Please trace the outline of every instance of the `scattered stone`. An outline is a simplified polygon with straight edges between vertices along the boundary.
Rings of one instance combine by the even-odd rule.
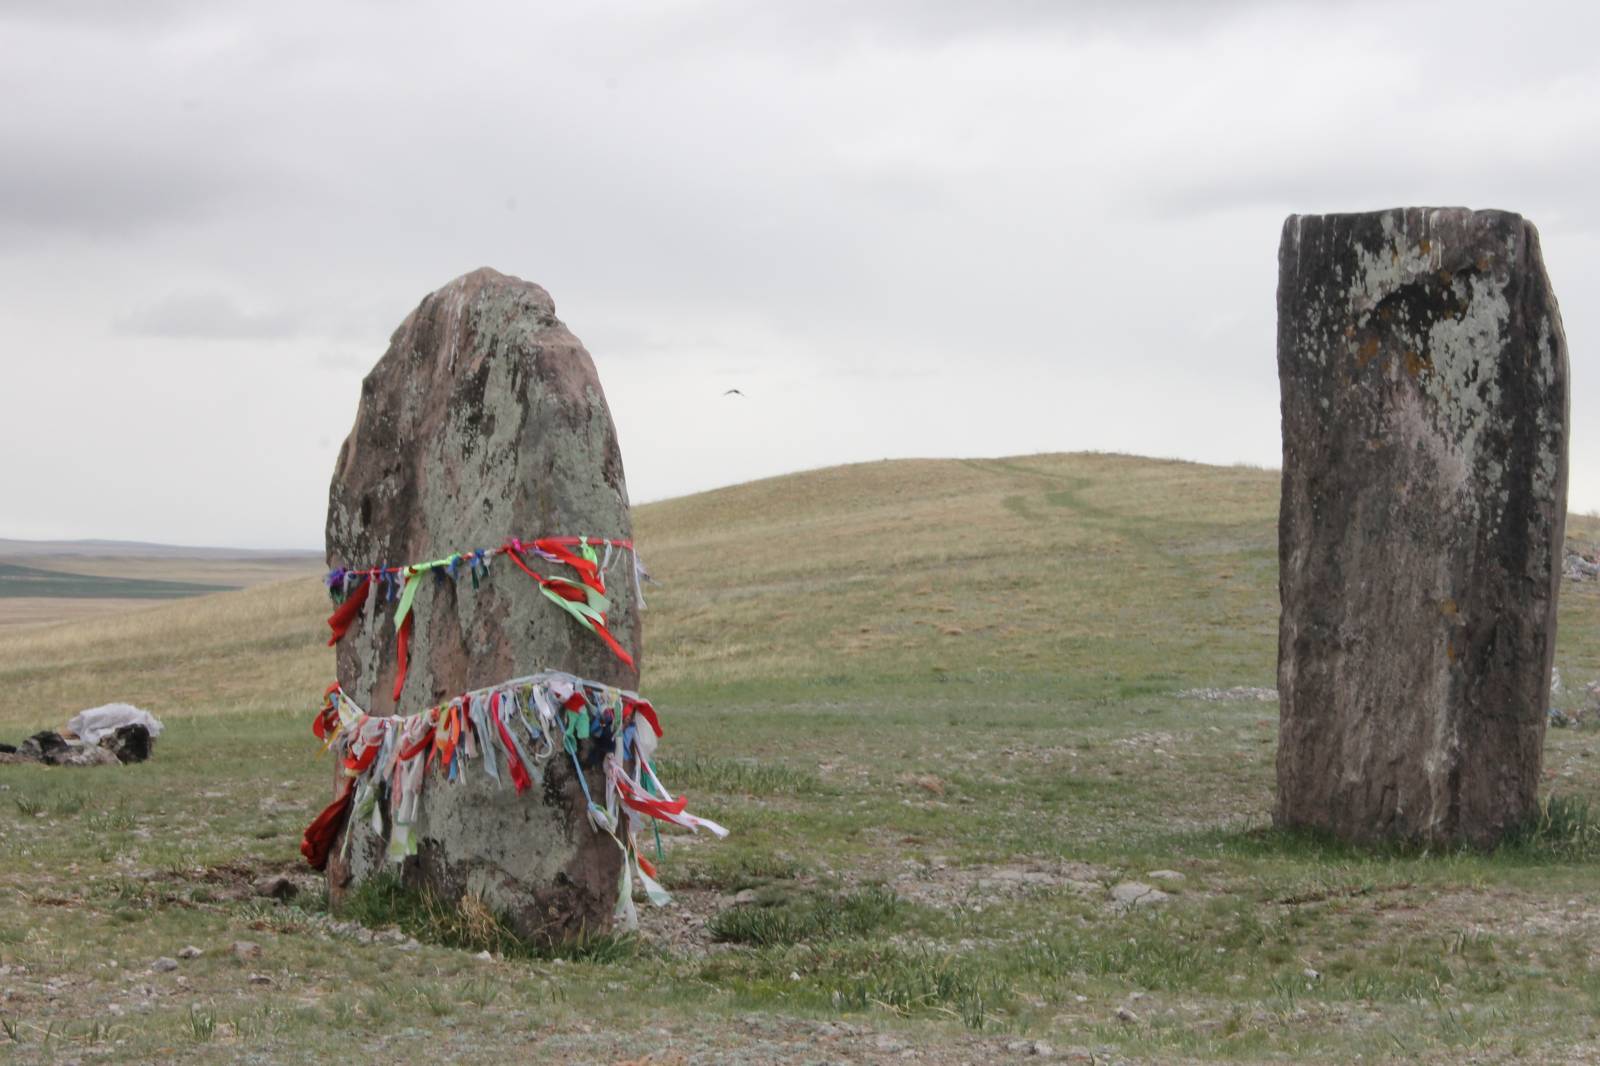
[[[256,985],[270,985],[274,983],[272,978],[267,975],[259,973],[250,973],[247,978],[248,983]]]
[[[177,969],[179,965],[176,959],[169,957],[159,957],[152,964],[151,969],[156,972],[169,972]]]
[[[298,891],[298,886],[288,877],[281,875],[267,875],[256,880],[253,885],[255,895],[270,898],[281,901],[286,901],[294,897]]]
[[[632,537],[629,504],[617,436],[592,359],[558,317],[548,292],[534,284],[482,268],[425,297],[394,334],[387,351],[363,382],[354,428],[340,451],[330,490],[325,542],[330,563],[347,566],[436,558],[442,553],[530,534]],[[471,890],[526,938],[547,943],[606,932],[612,925],[622,856],[609,834],[593,832],[572,759],[556,758],[543,765],[544,785],[518,793],[475,771],[448,787],[426,787],[414,831],[418,854],[398,867],[385,859],[387,840],[364,819],[351,822],[347,856],[337,852],[327,865],[330,900],[337,907],[351,888],[377,874],[396,871],[410,888],[426,890],[453,906]],[[337,648],[337,677],[345,692],[373,714],[412,714],[432,704],[439,692],[454,692],[554,668],[605,684],[636,690],[639,674],[550,602],[541,588],[507,564],[479,594],[448,581],[424,583],[411,608],[410,667],[398,702],[391,698],[398,664],[391,608],[359,617]],[[641,651],[633,567],[619,564],[607,576],[609,632],[637,659]],[[599,797],[607,785],[597,740],[582,740],[578,750],[590,793]]]
[[[1308,967],[1303,970],[1303,974],[1308,980],[1315,981],[1321,978],[1320,972],[1313,968]]]
[[[1027,1040],[1012,1040],[1005,1045],[1005,1051],[1017,1055],[1026,1055],[1044,1057],[1052,1056],[1055,1052],[1050,1045],[1041,1041]]]
[[[1284,452],[1280,517],[1280,721],[1275,822],[1359,842],[1389,839],[1488,846],[1536,813],[1566,514],[1568,383],[1566,339],[1532,224],[1508,212],[1412,208],[1357,214],[1289,217],[1279,253],[1278,355]]]
[[[1184,690],[1177,693],[1177,699],[1193,699],[1211,702],[1275,702],[1279,699],[1277,690],[1272,688],[1240,686],[1225,689],[1217,688],[1205,688]]]
[[[34,734],[17,747],[14,753],[3,757],[7,763],[30,762],[54,766],[85,767],[103,765],[121,765],[114,754],[103,748],[64,738],[56,732],[47,730]]]
[[[1154,880],[1173,882],[1182,882],[1186,879],[1184,874],[1177,871],[1166,869],[1151,871],[1146,874],[1147,878]]]
[[[744,889],[734,895],[732,903],[736,906],[740,906],[754,904],[758,898],[758,892],[754,889]]]
[[[905,1050],[908,1045],[902,1040],[886,1034],[880,1034],[874,1038],[874,1046],[879,1050],[890,1053],[895,1053]]]
[[[475,955],[474,958],[481,961],[493,961],[494,956],[489,950],[482,950]]]
[[[1144,883],[1135,881],[1118,883],[1111,890],[1112,901],[1119,907],[1130,908],[1160,904],[1171,898],[1169,894]]]
[[[1137,1024],[1140,1020],[1138,1015],[1126,1006],[1119,1006],[1115,1012],[1115,1016],[1119,1021],[1129,1024]]]
[[[145,726],[138,724],[131,724],[119,727],[101,737],[97,745],[113,754],[119,763],[126,764],[147,761],[152,755],[155,739]]]
[[[1600,557],[1585,554],[1569,548],[1565,551],[1563,571],[1566,578],[1576,582],[1591,581],[1600,576]]]
[[[260,945],[254,942],[240,940],[233,943],[231,950],[235,958],[242,960],[258,958],[263,953]]]
[[[199,957],[203,954],[201,949],[192,945],[185,947],[178,952],[178,958],[187,960]]]

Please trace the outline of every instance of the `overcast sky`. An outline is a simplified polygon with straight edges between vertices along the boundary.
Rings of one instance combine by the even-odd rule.
[[[1274,345],[1276,246],[1285,214],[1438,203],[1519,210],[1538,224],[1573,356],[1572,508],[1600,509],[1600,388],[1587,356],[1600,331],[1600,5],[1483,3],[1054,2],[641,0],[636,3],[234,3],[227,0],[0,0],[0,537],[101,537],[262,547],[320,547],[328,481],[366,374],[400,321],[426,293],[483,264],[542,284],[595,359],[618,426],[635,503],[797,469],[897,456],[970,456],[1089,449],[1277,466],[1281,457]]]

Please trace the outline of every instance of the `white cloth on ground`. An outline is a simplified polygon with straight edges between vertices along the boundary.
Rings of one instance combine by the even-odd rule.
[[[124,726],[137,724],[145,727],[152,738],[159,736],[163,729],[162,723],[153,714],[125,703],[113,703],[81,711],[69,721],[67,729],[88,744],[97,744],[101,738]]]

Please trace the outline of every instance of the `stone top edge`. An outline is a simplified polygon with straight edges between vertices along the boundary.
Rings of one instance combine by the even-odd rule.
[[[439,296],[455,289],[473,292],[486,288],[523,290],[537,295],[544,301],[554,304],[547,290],[537,283],[512,275],[506,274],[488,266],[483,266],[458,276],[430,293],[429,297]]]
[[[1475,209],[1462,206],[1439,206],[1417,205],[1395,207],[1368,211],[1323,213],[1291,214],[1286,217],[1285,225],[1315,221],[1340,222],[1351,222],[1359,220],[1374,220],[1387,217],[1426,216],[1468,217],[1486,220],[1527,221],[1519,212],[1495,208]]]

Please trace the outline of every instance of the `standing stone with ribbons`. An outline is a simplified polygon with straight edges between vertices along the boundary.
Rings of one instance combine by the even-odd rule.
[[[428,295],[395,332],[387,351],[364,381],[354,428],[340,451],[331,487],[326,535],[340,694],[372,716],[415,715],[512,679],[558,670],[591,683],[597,707],[608,689],[637,689],[640,631],[629,505],[616,433],[591,357],[557,317],[550,295],[536,285],[481,268]],[[485,721],[459,713],[442,721],[465,736],[459,751],[434,751],[443,730],[393,739],[381,757],[409,775],[451,775],[448,787],[428,787],[425,801],[403,809],[404,841],[393,841],[398,806],[369,802],[357,817],[332,808],[317,853],[326,863],[332,900],[381,871],[397,868],[404,882],[450,901],[472,895],[508,918],[522,935],[548,942],[609,929],[626,868],[617,833],[592,824],[598,798],[616,791],[599,734],[568,737],[574,750],[543,762],[534,787],[511,788],[506,756],[539,740],[538,714],[521,706],[503,721],[532,721],[533,732],[499,741],[500,717],[488,751],[500,751],[499,780],[463,755]],[[410,795],[402,773],[378,781],[391,795]],[[605,742],[621,744],[622,716]],[[362,782],[382,773],[383,766],[365,766]],[[357,775],[339,767],[343,788]]]
[[[1568,372],[1565,336],[1532,223],[1507,212],[1411,208],[1360,214],[1289,217],[1279,253],[1278,340],[1283,446],[1280,554],[1281,613],[1278,680],[1281,714],[1276,820],[1282,825],[1320,829],[1344,839],[1490,845],[1536,811],[1561,566],[1567,483]]]

